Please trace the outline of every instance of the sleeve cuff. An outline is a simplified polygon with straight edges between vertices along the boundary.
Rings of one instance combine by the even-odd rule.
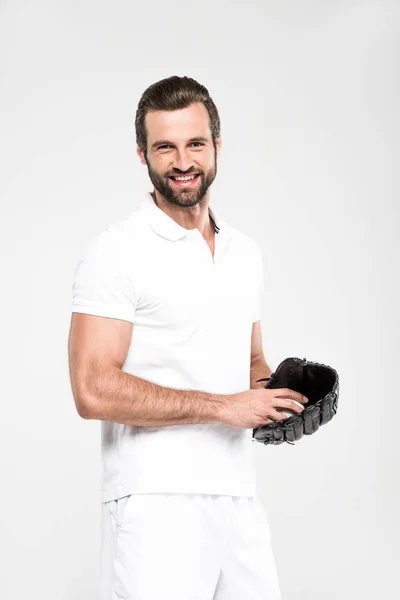
[[[123,320],[134,323],[134,315],[126,311],[123,311],[119,309],[110,309],[110,307],[103,306],[99,305],[91,305],[72,302],[72,312],[87,314],[95,316],[98,316]]]

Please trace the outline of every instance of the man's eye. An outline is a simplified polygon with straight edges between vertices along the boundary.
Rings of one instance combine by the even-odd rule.
[[[159,146],[158,149],[161,149],[173,147],[170,145],[161,145],[163,146]],[[201,142],[193,142],[190,144],[194,145],[192,144],[196,144],[200,146],[201,146],[205,145]]]

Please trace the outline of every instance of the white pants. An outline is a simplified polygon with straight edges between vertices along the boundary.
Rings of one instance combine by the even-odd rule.
[[[152,493],[148,494],[134,494],[102,504],[100,600],[281,600],[280,591],[267,516],[258,497],[197,494],[179,494]]]

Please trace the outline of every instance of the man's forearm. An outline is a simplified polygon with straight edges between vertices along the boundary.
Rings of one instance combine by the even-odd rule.
[[[250,385],[250,389],[264,388],[266,381],[263,381],[256,383],[257,379],[265,378],[270,377],[272,371],[266,362],[264,358],[260,357],[261,358],[256,358],[251,361],[250,374],[250,379],[251,383]]]
[[[229,395],[213,394],[199,391],[168,388],[124,372],[116,367],[92,378],[92,387],[81,401],[81,405],[85,407],[80,413],[84,418],[102,420],[131,425],[153,427],[192,423],[199,423],[218,422],[222,410],[228,401]]]

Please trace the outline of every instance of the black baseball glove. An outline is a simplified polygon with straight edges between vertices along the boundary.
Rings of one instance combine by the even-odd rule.
[[[267,381],[264,388],[289,388],[306,396],[309,400],[300,414],[295,413],[291,416],[282,418],[282,420],[272,422],[253,429],[253,440],[268,444],[278,445],[284,442],[294,445],[294,442],[300,439],[305,435],[310,435],[316,432],[320,426],[330,421],[336,413],[339,393],[339,378],[337,372],[332,367],[296,357],[291,357],[283,360],[269,378],[264,378],[256,381]]]

